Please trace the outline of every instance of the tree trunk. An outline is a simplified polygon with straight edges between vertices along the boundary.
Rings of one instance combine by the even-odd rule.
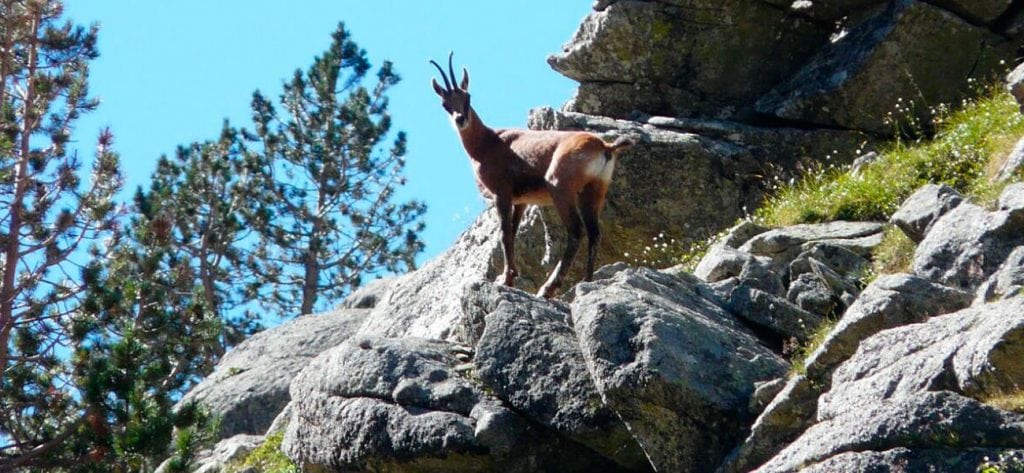
[[[304,266],[304,277],[302,291],[302,303],[300,309],[300,315],[311,314],[318,297],[319,274],[322,268],[318,259],[322,243],[321,237],[323,230],[323,218],[326,196],[324,191],[326,174],[322,169],[317,184],[317,200],[316,213],[313,219],[308,250],[305,255]]]
[[[317,290],[320,270],[317,256],[319,252],[320,243],[319,232],[319,225],[314,224],[313,235],[310,240],[309,248],[305,256],[304,267],[304,275],[302,291],[302,301],[299,315],[303,315],[311,313],[318,297]]]
[[[209,229],[203,234],[201,248],[198,257],[200,268],[200,279],[204,292],[204,300],[207,306],[208,316],[220,318],[220,308],[216,293],[216,287],[213,273],[213,269],[209,260],[209,250],[208,246],[209,236]],[[226,343],[223,326],[220,332],[216,345],[213,347],[217,360],[224,355]]]
[[[15,170],[15,187],[10,209],[10,215],[8,231],[8,239],[3,250],[3,277],[0,283],[0,376],[5,373],[9,356],[9,338],[15,323],[15,318],[13,313],[14,301],[17,295],[16,278],[21,249],[19,236],[23,225],[21,209],[28,185],[27,167],[30,151],[30,140],[35,124],[32,109],[34,105],[35,85],[34,76],[37,66],[37,37],[40,19],[40,13],[34,12],[30,29],[31,37],[28,51],[27,84],[24,101],[23,126],[21,133],[20,147]]]

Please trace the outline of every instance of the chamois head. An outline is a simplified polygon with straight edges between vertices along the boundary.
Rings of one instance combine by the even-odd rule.
[[[453,53],[450,52],[448,59],[448,75],[435,61],[429,60],[440,72],[445,84],[443,89],[436,79],[432,79],[433,89],[442,100],[442,106],[449,115],[456,128],[462,130],[469,124],[470,106],[470,95],[468,91],[469,81],[468,73],[464,67],[462,81],[456,86],[455,74],[452,65],[452,59]]]

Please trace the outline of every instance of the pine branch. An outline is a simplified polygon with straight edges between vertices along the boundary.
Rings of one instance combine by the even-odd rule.
[[[17,468],[32,466],[35,460],[45,454],[59,447],[84,423],[84,419],[80,419],[65,427],[62,433],[50,440],[35,446],[30,450],[25,453],[5,458],[0,458],[0,471],[12,471]]]

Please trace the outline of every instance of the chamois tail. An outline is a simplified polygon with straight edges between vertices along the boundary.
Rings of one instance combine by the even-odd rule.
[[[606,144],[606,151],[618,153],[617,152],[630,148],[636,144],[631,138],[624,136],[619,136],[614,142],[610,144]]]

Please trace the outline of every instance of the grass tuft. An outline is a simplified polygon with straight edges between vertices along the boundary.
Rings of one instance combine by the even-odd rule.
[[[806,374],[806,361],[809,356],[822,345],[837,324],[838,319],[833,317],[826,317],[816,329],[806,342],[798,346],[794,350],[790,360],[791,364],[790,375],[802,375]]]
[[[861,287],[866,286],[880,274],[909,273],[913,262],[913,255],[917,245],[899,229],[893,225],[886,228],[881,243],[874,250],[872,265],[867,273],[860,278]]]

